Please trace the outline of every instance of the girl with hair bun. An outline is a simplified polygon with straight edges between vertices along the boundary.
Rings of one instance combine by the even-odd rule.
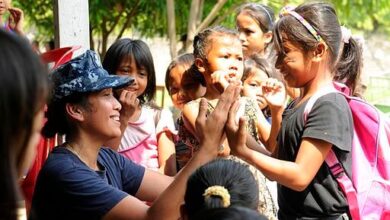
[[[214,208],[226,208],[232,206],[241,206],[256,210],[258,206],[259,201],[258,184],[247,165],[235,161],[224,159],[217,159],[199,168],[189,177],[185,194],[185,203],[181,209],[183,218],[187,217],[190,219],[198,213],[199,211]]]

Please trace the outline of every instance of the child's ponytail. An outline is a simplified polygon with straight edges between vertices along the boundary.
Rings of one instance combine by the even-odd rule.
[[[363,64],[362,55],[362,48],[359,42],[357,42],[354,38],[350,37],[345,37],[344,30],[343,31],[343,38],[344,44],[337,63],[335,69],[335,73],[334,80],[341,82],[347,85],[352,91],[352,95],[361,97],[363,90],[360,79]]]

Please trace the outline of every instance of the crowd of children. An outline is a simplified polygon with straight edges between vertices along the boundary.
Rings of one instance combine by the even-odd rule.
[[[192,53],[184,54],[173,59],[166,70],[165,85],[176,109],[175,118],[169,110],[158,107],[153,101],[156,90],[156,77],[152,55],[145,41],[125,38],[118,40],[109,48],[102,63],[96,53],[89,50],[56,69],[49,76],[50,86],[38,58],[24,41],[0,29],[0,38],[8,47],[0,47],[1,116],[4,124],[1,134],[2,158],[7,164],[1,166],[2,174],[13,178],[4,178],[0,206],[0,219],[23,219],[19,214],[23,210],[22,197],[16,181],[26,169],[30,160],[43,119],[44,105],[47,98],[46,121],[42,129],[43,136],[65,135],[65,142],[53,149],[39,174],[29,215],[31,219],[302,219],[351,219],[346,198],[324,161],[330,151],[334,151],[346,172],[351,177],[351,151],[353,132],[353,120],[347,101],[340,93],[330,93],[319,98],[308,115],[304,117],[305,106],[311,97],[333,86],[332,81],[345,83],[355,95],[360,95],[359,81],[362,64],[360,45],[350,36],[344,35],[334,8],[328,3],[303,3],[295,8],[283,7],[276,22],[272,8],[262,4],[250,3],[242,5],[237,12],[235,30],[219,26],[206,28],[195,36]],[[14,23],[22,22],[22,15],[9,9]],[[9,1],[0,0],[0,13],[7,9]],[[277,196],[272,190],[277,182]],[[18,24],[11,30],[19,32]]]

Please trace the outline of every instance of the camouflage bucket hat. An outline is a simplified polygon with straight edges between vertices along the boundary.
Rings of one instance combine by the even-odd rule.
[[[96,53],[88,49],[85,53],[73,59],[54,70],[49,77],[54,85],[54,92],[53,97],[58,100],[73,94],[77,93],[94,92],[109,88],[118,88],[126,86],[132,83],[134,79],[130,77],[111,75],[102,67],[99,57]]]

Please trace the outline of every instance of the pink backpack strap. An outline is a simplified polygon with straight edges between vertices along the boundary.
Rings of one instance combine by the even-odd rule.
[[[360,214],[358,205],[357,194],[352,182],[350,178],[346,174],[333,149],[331,149],[326,157],[325,161],[330,170],[332,174],[336,179],[338,183],[345,195],[349,206],[349,209],[352,219],[356,220],[360,220]],[[336,92],[348,97],[349,89],[345,85],[338,83],[334,83],[332,88],[327,87],[322,89],[309,98],[304,110],[304,123],[306,124],[308,116],[317,99],[327,94]]]
[[[357,196],[357,193],[350,178],[347,175],[338,159],[335,154],[333,150],[330,150],[325,160],[332,174],[336,179],[338,183],[345,195],[348,203],[349,209],[349,211],[353,220],[359,220],[360,218]]]

